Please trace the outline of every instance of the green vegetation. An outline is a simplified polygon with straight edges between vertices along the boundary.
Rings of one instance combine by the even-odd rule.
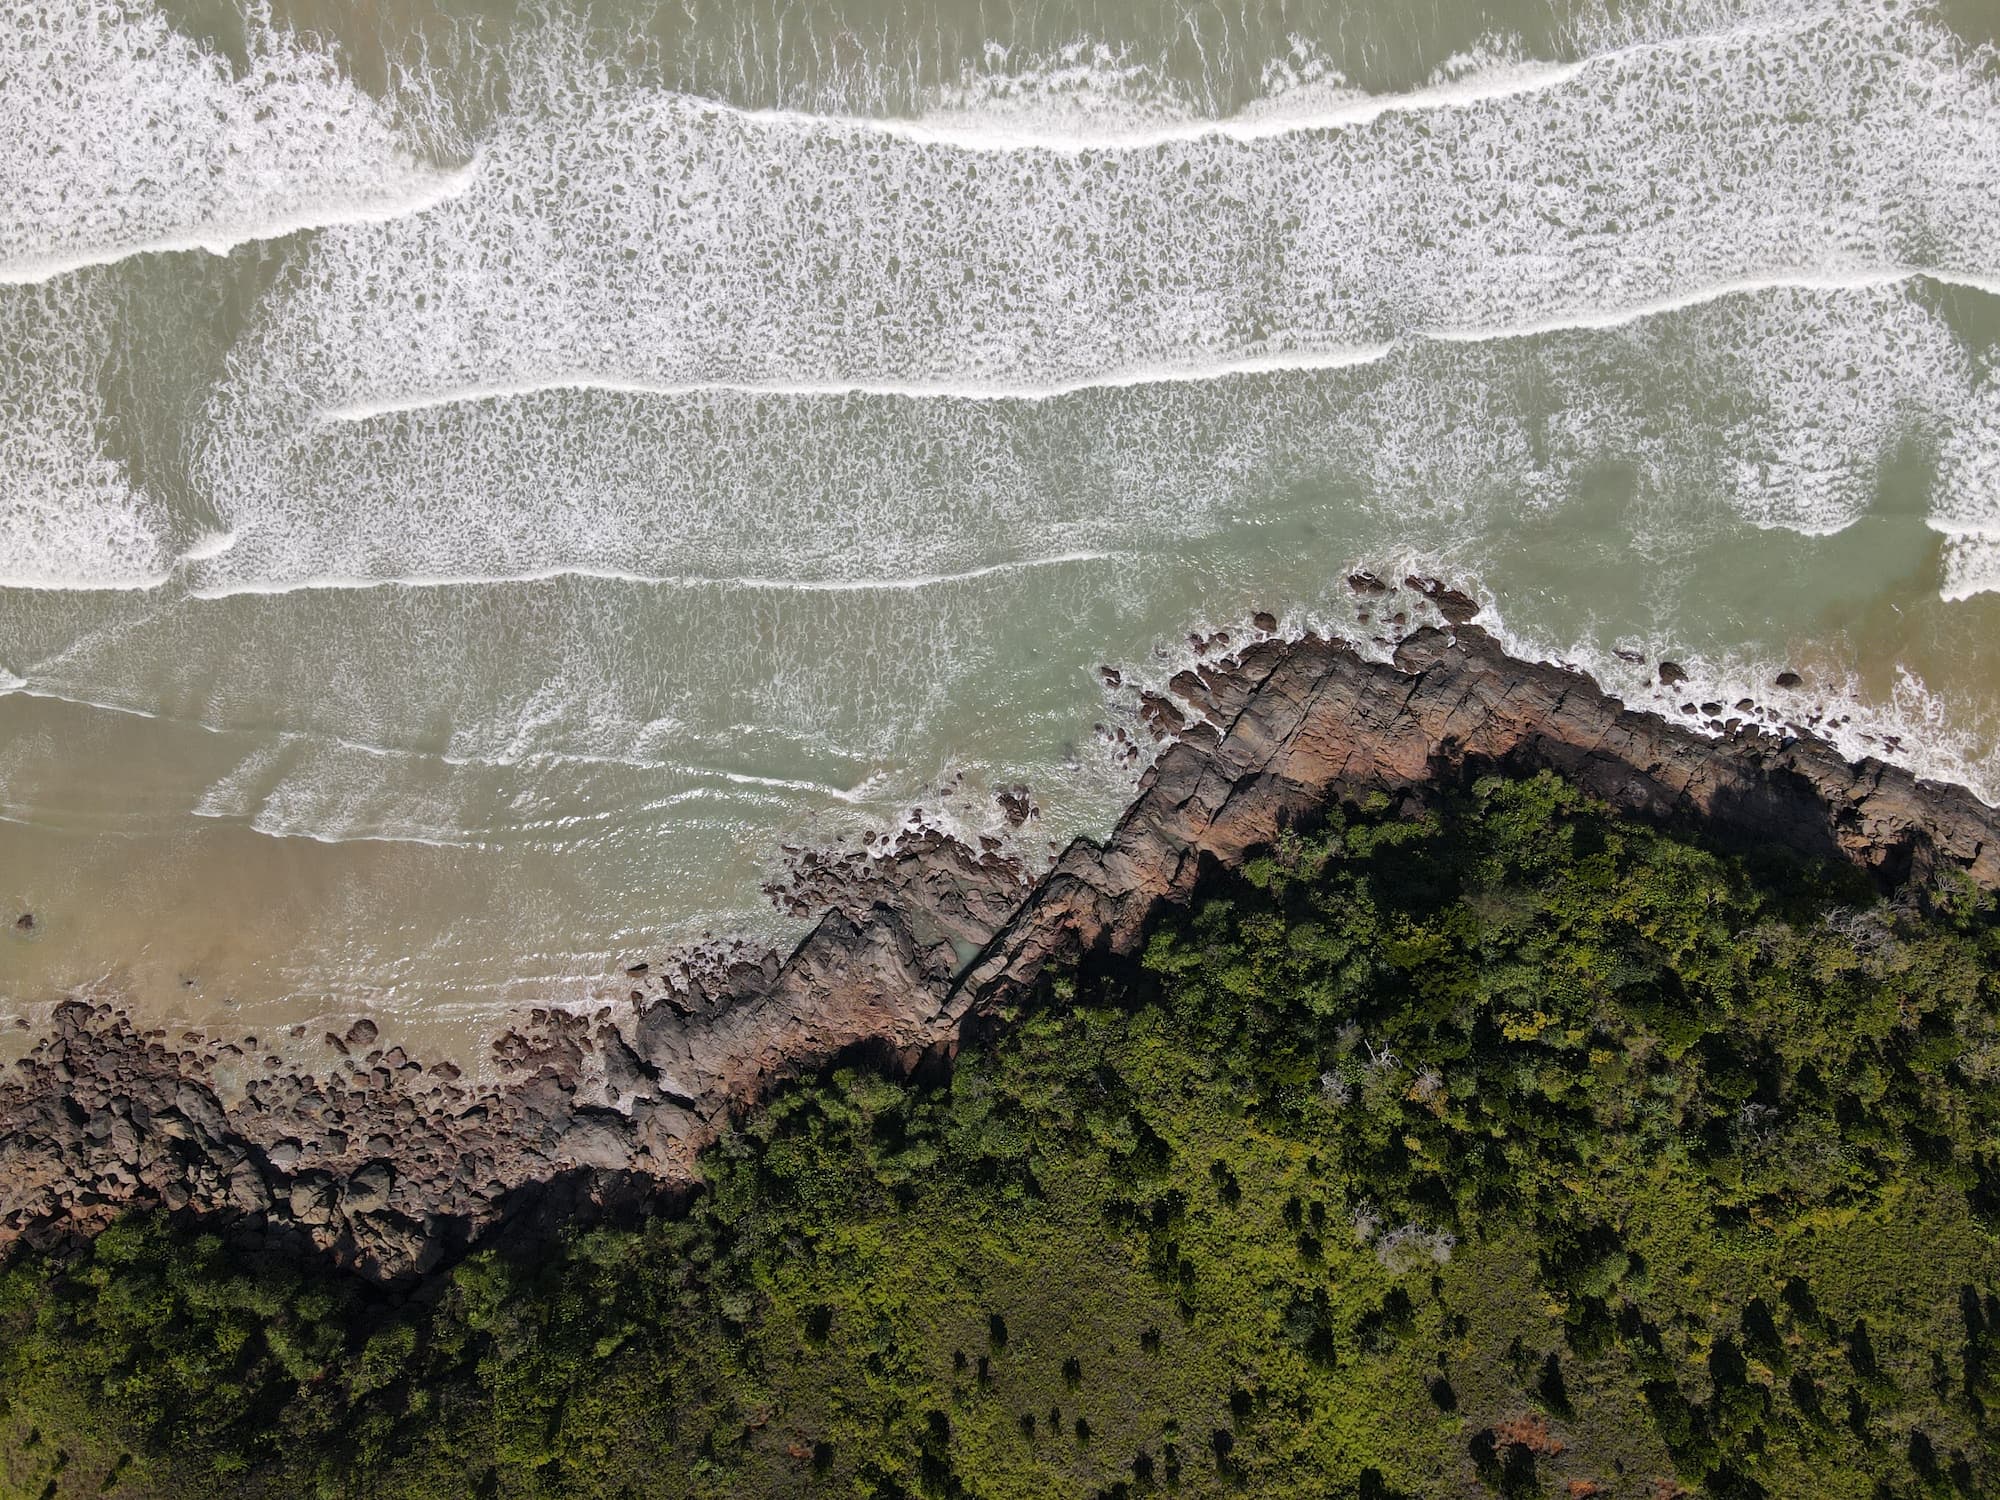
[[[1153,934],[1141,962],[1072,972],[965,1052],[947,1083],[907,1084],[852,1070],[786,1091],[708,1158],[711,1189],[685,1217],[577,1235],[532,1265],[481,1254],[395,1306],[320,1274],[244,1268],[210,1238],[131,1218],[68,1267],[26,1259],[0,1280],[1,1482],[8,1494],[1117,1496],[1174,1495],[1954,1496],[2000,1493],[1992,1407],[2000,1398],[2000,939],[1990,898],[1950,883],[1879,902],[1847,873],[1731,857],[1618,820],[1547,777],[1485,784],[1422,821],[1362,810],[1282,846]]]

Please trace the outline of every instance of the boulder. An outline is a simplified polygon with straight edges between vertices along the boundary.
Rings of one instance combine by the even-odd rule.
[[[585,1109],[576,1112],[558,1140],[558,1154],[564,1160],[576,1166],[612,1169],[629,1167],[632,1163],[634,1140],[629,1121],[622,1115],[612,1111]]]
[[[299,1175],[290,1185],[287,1202],[291,1217],[307,1227],[327,1224],[333,1219],[336,1209],[338,1190],[335,1180],[324,1172],[313,1171]]]
[[[389,1162],[378,1159],[363,1166],[348,1178],[343,1194],[343,1205],[349,1216],[373,1213],[387,1206],[395,1180],[395,1173]]]
[[[1448,586],[1441,580],[1434,577],[1413,575],[1405,579],[1406,585],[1431,599],[1445,619],[1454,626],[1466,624],[1479,613],[1481,606],[1472,596]]]

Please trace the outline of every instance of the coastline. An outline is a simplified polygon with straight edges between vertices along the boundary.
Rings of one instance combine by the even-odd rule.
[[[1433,595],[1454,628],[1417,630],[1384,664],[1322,637],[1262,640],[1173,679],[1174,700],[1148,700],[1147,721],[1172,741],[1105,843],[1076,840],[1038,880],[1002,855],[923,830],[901,834],[891,852],[805,851],[785,898],[824,915],[790,954],[725,954],[663,974],[635,965],[625,1002],[584,1012],[534,1009],[493,1043],[499,1081],[473,1085],[450,1063],[423,1065],[365,1017],[324,1039],[327,1066],[311,1066],[281,1045],[259,1051],[145,1030],[114,1007],[67,1001],[0,1091],[0,1243],[44,1244],[97,1229],[125,1208],[147,1205],[225,1218],[248,1245],[325,1256],[376,1281],[419,1275],[474,1243],[570,1218],[672,1200],[698,1185],[697,1154],[778,1082],[845,1056],[869,1055],[904,1071],[952,1055],[965,1028],[1028,990],[1052,961],[1092,951],[1130,953],[1156,909],[1187,900],[1208,868],[1233,866],[1330,806],[1376,794],[1414,799],[1482,772],[1556,770],[1627,814],[1854,865],[1884,887],[1954,869],[1983,886],[2000,886],[2000,814],[1968,793],[1869,759],[1852,764],[1822,738],[1752,718],[1712,739],[1619,703],[1578,672],[1514,659],[1468,620],[1470,601],[1440,589]]]

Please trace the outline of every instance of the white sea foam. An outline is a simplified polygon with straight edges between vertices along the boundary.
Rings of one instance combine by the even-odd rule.
[[[203,787],[189,810],[196,817],[239,823],[274,837],[300,837],[328,843],[409,842],[445,847],[544,846],[576,849],[633,828],[681,818],[680,810],[699,805],[765,817],[858,800],[849,789],[806,778],[759,775],[705,766],[551,754],[530,747],[566,710],[561,694],[544,684],[511,744],[498,746],[494,756],[477,758],[365,744],[332,736],[199,724],[204,732],[247,747],[229,770]]]
[[[1940,596],[1947,601],[1965,600],[1981,593],[2000,593],[2000,526],[1991,532],[1947,532]]]
[[[181,561],[188,562],[208,561],[223,554],[236,543],[235,533],[224,530],[215,530],[195,539],[181,555]]]
[[[1865,516],[1908,552],[1880,505],[1884,466],[1909,447],[1937,460],[1928,520],[1943,536],[1947,598],[1995,586],[1992,376],[1969,357],[1932,280],[2000,292],[2000,74],[1921,10],[1883,0],[1800,6],[1633,6],[1546,62],[1501,39],[1404,94],[1365,98],[1306,46],[1262,102],[1219,117],[1211,98],[1111,51],[1007,58],[917,102],[913,121],[747,111],[624,82],[566,43],[508,58],[509,106],[468,174],[411,166],[391,116],[366,103],[350,136],[271,146],[276,179],[196,175],[203,216],[189,229],[135,188],[113,226],[63,219],[41,255],[102,253],[352,211],[340,174],[393,219],[331,224],[298,248],[262,302],[197,435],[191,515],[177,523],[124,470],[97,387],[128,330],[112,312],[4,341],[42,362],[7,393],[0,434],[54,435],[0,508],[48,483],[36,530],[0,536],[0,574],[58,584],[174,579],[203,595],[9,596],[0,615],[0,689],[105,706],[148,766],[178,725],[215,737],[177,808],[283,837],[447,846],[469,877],[527,885],[558,936],[494,942],[568,975],[614,890],[620,920],[705,923],[755,903],[744,855],[811,819],[893,821],[915,800],[979,832],[991,808],[940,784],[1030,780],[1053,838],[1118,805],[1134,766],[1089,732],[1078,683],[1199,613],[1303,601],[1385,540],[1559,597],[1564,578],[1658,594],[1650,652],[1709,608],[1809,639],[1820,614],[1764,576],[1812,569],[1854,538],[1813,541]],[[1908,680],[1837,734],[1902,731],[1910,764],[2000,787],[1969,710]],[[1761,648],[1675,652],[1727,702],[1773,675]],[[44,298],[191,269],[179,263],[82,273],[0,295]],[[1623,666],[1569,629],[1579,605],[1522,639],[1615,675]],[[272,106],[273,137],[341,112],[213,75]],[[1828,592],[1882,584],[1853,559],[1824,571]],[[346,88],[301,53],[278,83]],[[1725,585],[1688,577],[1729,553],[1751,558]],[[1946,620],[1978,619],[1988,601],[1936,607]]]
[[[1780,735],[1788,722],[1806,726],[1850,759],[1878,758],[1931,778],[1964,784],[1988,804],[2000,806],[2000,751],[1990,733],[1969,726],[1963,714],[1907,670],[1899,670],[1887,694],[1870,691],[1853,671],[1786,690],[1774,686],[1775,674],[1797,662],[1742,649],[1692,651],[1670,634],[1620,643],[1644,660],[1635,663],[1618,655],[1609,642],[1587,637],[1563,639],[1511,626],[1489,595],[1480,621],[1514,656],[1578,666],[1627,704],[1711,734],[1711,716],[1700,711],[1702,702],[1721,703],[1730,719],[1744,717],[1730,706],[1746,698],[1783,716],[1763,722]],[[1660,685],[1652,663],[1669,657],[1687,673],[1687,680],[1669,689]]]
[[[1225,381],[1247,376],[1346,369],[1379,362],[1423,339],[1452,343],[1484,343],[1567,332],[1615,330],[1659,315],[1751,293],[1782,290],[1866,290],[1920,279],[1993,291],[2000,281],[1926,267],[1815,269],[1731,280],[1644,303],[1587,310],[1516,326],[1437,327],[1371,346],[1325,350],[1306,349],[1247,352],[1185,365],[1119,370],[1039,385],[941,381],[925,383],[865,382],[754,383],[728,380],[672,383],[582,373],[507,383],[485,383],[329,408],[315,414],[320,422],[358,422],[441,407],[508,400],[554,391],[592,391],[669,397],[696,397],[717,393],[800,398],[862,396],[915,400],[1039,402],[1104,389]]]
[[[1207,139],[1253,142],[1291,134],[1369,126],[1386,115],[1466,108],[1557,87],[1592,67],[1611,66],[1663,51],[1694,52],[1724,41],[1749,41],[1800,30],[1830,16],[1834,7],[1796,0],[1747,5],[1733,0],[1725,5],[1632,7],[1627,27],[1579,25],[1571,41],[1579,55],[1565,60],[1529,57],[1498,37],[1442,62],[1425,84],[1403,91],[1371,92],[1355,86],[1310,40],[1293,35],[1289,54],[1272,58],[1262,69],[1262,92],[1233,113],[1217,114],[1207,93],[1129,47],[1080,38],[1050,52],[1017,57],[1013,48],[990,43],[982,66],[965,65],[955,81],[929,90],[915,114],[844,114],[794,109],[736,109],[750,123],[783,128],[814,121],[922,144],[940,144],[973,151],[1141,151]]]
[[[678,798],[714,794],[714,784],[778,793],[799,793],[824,802],[850,805],[872,800],[882,778],[870,775],[850,786],[808,778],[759,775],[667,757],[550,749],[522,724],[482,747],[478,735],[461,735],[462,750],[377,744],[323,731],[273,731],[249,726],[167,715],[132,703],[82,696],[35,683],[0,669],[0,696],[16,693],[98,713],[153,722],[228,741],[260,741],[228,774],[205,787],[191,809],[194,816],[247,820],[261,801],[260,784],[268,786],[297,764],[332,759],[374,767],[366,775],[385,785],[399,776],[436,777],[441,770],[540,772],[547,768],[596,768],[644,773],[651,785],[663,777],[693,782],[693,790]],[[622,802],[607,796],[596,813],[559,820],[563,826],[617,818]],[[565,716],[544,710],[533,715],[537,730],[564,729]],[[516,806],[533,807],[535,799],[516,795]],[[556,698],[545,690],[536,697],[545,704]]]
[[[215,220],[196,229],[164,233],[150,238],[132,236],[107,245],[26,255],[0,265],[0,285],[19,285],[46,281],[80,269],[111,264],[142,254],[204,252],[220,256],[249,243],[283,237],[303,230],[342,225],[371,224],[421,212],[463,192],[472,180],[472,166],[453,171],[439,172],[400,189],[398,195],[348,201],[322,199],[288,212],[274,212],[258,218],[233,221]]]
[[[2000,592],[2000,357],[1988,354],[1977,391],[1948,432],[1941,446],[1937,481],[1928,519],[1931,528],[1945,534],[1939,595],[1947,601],[1960,601],[1985,592]]]
[[[355,422],[309,423],[284,443],[230,436],[208,455],[211,490],[237,538],[228,550],[184,568],[188,586],[205,597],[313,586],[523,581],[565,572],[673,586],[734,579],[737,587],[876,591],[944,585],[1006,568],[1088,562],[1204,535],[1243,516],[1283,517],[1300,487],[1353,494],[1359,508],[1423,529],[1486,524],[1575,496],[1606,463],[1628,469],[1635,530],[1671,544],[1720,502],[1759,525],[1822,533],[1848,525],[1870,506],[1880,466],[1906,437],[1931,440],[1965,422],[1975,371],[1921,286],[1869,276],[1841,288],[1773,288],[1704,301],[1620,327],[1478,342],[1407,340],[1374,361],[1147,386],[1091,386],[1036,402],[706,389],[670,394],[566,387],[414,408]]]
[[[13,7],[0,22],[0,97],[6,100],[4,139],[0,139],[0,283],[38,281],[144,252],[199,249],[221,253],[237,244],[328,224],[372,222],[429,208],[467,189],[470,170],[437,170],[415,161],[388,110],[343,78],[330,57],[306,48],[272,25],[266,5],[250,7],[247,67],[239,76],[227,60],[177,33],[147,0],[52,0]]]
[[[432,766],[540,767],[571,762],[708,779],[736,776],[811,781],[835,792],[852,791],[882,761],[908,757],[947,721],[964,729],[1006,708],[1009,697],[956,699],[1023,631],[1050,642],[1119,608],[1118,563],[1002,572],[943,588],[883,593],[695,586],[648,590],[578,578],[488,588],[326,592],[157,602],[139,632],[88,632],[60,652],[15,645],[15,633],[39,634],[34,616],[58,614],[63,596],[40,596],[0,617],[0,654],[31,680],[29,690],[128,711],[163,712],[216,733],[271,735],[271,704],[285,704],[282,732],[310,746],[368,758],[380,778],[433,775]]]
[[[1064,93],[1059,69],[1033,73],[1003,91],[989,78],[960,90],[941,91],[923,114],[910,118],[879,115],[830,115],[778,109],[740,109],[715,101],[711,107],[735,115],[748,125],[779,130],[834,127],[921,145],[941,145],[972,152],[1132,152],[1208,140],[1256,142],[1292,134],[1348,129],[1372,124],[1386,115],[1467,107],[1551,88],[1572,79],[1598,59],[1569,63],[1519,62],[1473,77],[1440,82],[1401,94],[1368,94],[1339,83],[1303,87],[1257,103],[1234,117],[1206,118],[1155,102],[1145,105],[1080,89]]]
[[[171,525],[163,504],[135,484],[124,463],[105,451],[100,437],[107,418],[99,384],[103,369],[114,357],[115,300],[101,285],[70,283],[0,291],[0,476],[0,586],[57,589],[128,589],[154,586],[166,577],[172,561]]]
[[[1393,342],[1347,349],[1251,352],[1197,363],[1108,371],[1060,382],[1000,384],[959,381],[911,382],[832,382],[756,383],[724,380],[669,383],[608,375],[568,374],[515,382],[476,384],[330,408],[315,414],[320,422],[361,422],[402,413],[482,402],[506,401],[551,391],[588,391],[667,397],[699,397],[717,393],[800,398],[863,396],[913,400],[995,401],[1041,402],[1092,390],[1207,382],[1258,374],[1340,369],[1377,362],[1398,347]]]
[[[1795,282],[1864,289],[1919,267],[1958,281],[1988,282],[2000,267],[2000,87],[1990,59],[1920,15],[1885,1],[1690,41],[1629,47],[1538,88],[1455,108],[1387,112],[1343,130],[1186,139],[1120,152],[971,151],[808,116],[752,123],[712,103],[635,87],[613,90],[560,48],[520,61],[516,108],[482,144],[479,176],[463,195],[416,219],[326,230],[235,360],[200,473],[239,544],[193,578],[202,589],[320,578],[517,576],[554,566],[651,575],[723,571],[706,547],[766,491],[799,493],[798,453],[858,481],[820,487],[821,513],[764,515],[769,531],[858,549],[814,576],[926,575],[984,565],[978,547],[889,528],[877,559],[859,557],[880,514],[902,503],[857,476],[881,456],[836,402],[881,397],[1066,399],[1129,382],[1258,380],[1283,367],[1409,369],[1412,338],[1499,338],[1577,328],[1622,335],[1668,311]],[[1813,468],[1852,469],[1864,432],[1776,469],[1754,452],[1735,486],[1769,525],[1836,526],[1856,509],[1849,485],[1810,495]],[[1026,468],[1015,454],[986,453],[987,472],[941,448],[910,458],[961,480],[974,499],[963,528],[1016,515],[981,508]],[[761,458],[744,413],[770,420],[754,393],[787,393],[808,412]],[[1121,545],[1081,516],[1078,529],[1041,531],[1033,551],[1097,550]],[[1801,393],[1845,378],[1763,362],[1769,378]],[[1471,457],[1482,427],[1402,436]],[[553,405],[578,387],[657,402]],[[481,408],[457,427],[428,419],[437,405]],[[710,476],[763,463],[755,489]],[[406,459],[399,497],[377,488]]]
[[[270,595],[305,589],[349,590],[376,587],[432,588],[545,582],[570,577],[662,587],[805,593],[895,593],[928,589],[1022,570],[1110,560],[1118,554],[1101,551],[1078,551],[994,563],[957,572],[901,577],[800,578],[710,577],[687,575],[656,575],[577,566],[556,566],[514,574],[412,577],[320,577],[269,582],[243,582],[188,589],[190,598],[219,599],[245,594]],[[191,551],[184,561],[201,560]]]

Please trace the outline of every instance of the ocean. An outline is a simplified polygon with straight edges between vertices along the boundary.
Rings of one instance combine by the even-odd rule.
[[[700,940],[786,941],[802,928],[764,893],[792,849],[928,822],[998,839],[1030,861],[1116,817],[1151,753],[1135,709],[1219,630],[1241,640],[1258,612],[1383,650],[1424,611],[1412,591],[1357,592],[1349,575],[1437,575],[1478,593],[1484,624],[1521,653],[1576,664],[1637,705],[1708,724],[1744,701],[2000,802],[2000,11],[1987,0],[1659,0],[1655,3],[833,3],[510,4],[497,0],[50,0],[0,16],[0,916],[0,1006],[23,1015],[70,992],[120,997],[157,1022],[260,1029],[368,1007],[447,1048],[520,1003],[580,1003],[616,987],[621,968]],[[1017,829],[993,794],[1024,782],[1040,811]]]

